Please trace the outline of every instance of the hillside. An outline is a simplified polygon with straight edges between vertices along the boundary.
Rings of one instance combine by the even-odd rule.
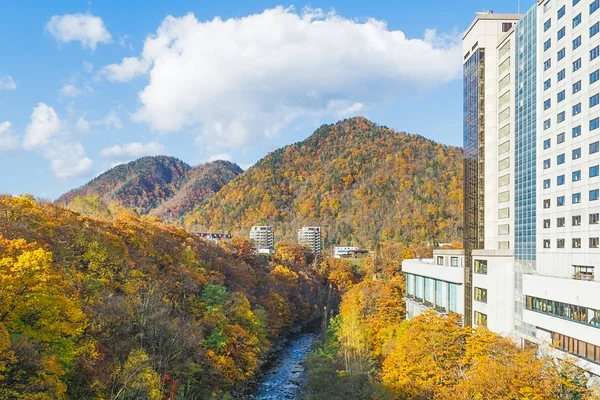
[[[224,185],[242,172],[241,168],[233,163],[222,161],[217,161],[201,165],[193,168],[179,159],[163,156],[144,157],[126,164],[117,166],[100,175],[87,184],[62,196],[57,200],[57,204],[68,205],[78,196],[98,195],[104,206],[114,202],[123,207],[134,210],[142,214],[149,214],[166,219],[176,219],[212,196]]]
[[[371,245],[382,241],[403,242],[451,241],[460,237],[459,231],[462,219],[462,156],[461,149],[440,144],[419,136],[394,131],[386,127],[376,125],[361,116],[321,127],[304,141],[280,149],[268,155],[244,173],[232,181],[206,203],[182,218],[186,226],[193,229],[230,230],[244,235],[253,224],[269,224],[274,227],[278,239],[295,240],[297,228],[303,225],[319,225],[323,227],[325,245],[344,244]]]
[[[184,398],[188,399],[231,398],[229,394],[241,390],[254,375],[273,346],[288,329],[321,311],[325,303],[316,303],[324,297],[323,277],[309,268],[310,256],[297,247],[280,248],[280,255],[269,263],[255,256],[248,241],[236,241],[220,247],[180,228],[158,222],[154,218],[136,217],[128,210],[104,219],[87,217],[49,203],[37,203],[30,197],[0,196],[0,383],[0,399],[167,399]]]

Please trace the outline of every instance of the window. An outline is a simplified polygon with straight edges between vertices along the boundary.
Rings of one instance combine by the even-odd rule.
[[[547,139],[543,142],[543,146],[545,150],[550,148],[551,146],[551,140],[549,139]]]
[[[498,218],[501,219],[505,219],[510,217],[510,208],[506,207],[498,210]]]
[[[511,23],[504,22],[503,24],[502,22],[502,32],[508,32],[511,28],[514,25]]]
[[[544,71],[548,70],[551,66],[551,59],[549,59],[544,62]]]
[[[598,22],[596,22],[592,27],[591,25],[589,32],[590,30],[590,35],[588,36],[592,37],[597,34],[600,30],[600,23]]]
[[[509,141],[502,143],[499,147],[499,154],[502,154],[507,153],[510,149],[510,141]]]
[[[572,196],[572,202],[573,204],[577,204],[581,203],[581,193],[573,193]]]
[[[544,90],[546,90],[550,88],[551,86],[551,79],[549,79],[544,82]]]
[[[577,148],[577,149],[572,150],[572,159],[575,160],[580,158],[581,156],[581,148]]]
[[[477,274],[482,274],[487,275],[487,260],[475,260],[474,265],[474,272]]]
[[[565,35],[566,31],[565,27],[562,27],[559,31],[558,29],[557,36],[558,40],[562,39]]]
[[[581,46],[581,35],[580,35],[574,39],[572,43],[572,49],[574,50]]]
[[[565,239],[557,239],[557,248],[561,249],[564,248],[565,248]]]
[[[544,130],[549,129],[551,125],[551,123],[550,119],[548,119],[544,121],[543,126],[544,126]]]
[[[548,19],[544,24],[544,32],[548,30],[551,26],[551,19]]]
[[[581,103],[578,103],[572,107],[572,115],[579,115],[577,114],[581,113]]]
[[[561,175],[557,177],[557,186],[561,186],[565,184],[565,175]]]
[[[551,220],[549,219],[545,219],[543,222],[543,226],[546,230],[547,229],[551,227]]]
[[[566,116],[565,111],[563,111],[558,114],[557,115],[557,123],[561,123],[565,121]]]
[[[596,141],[598,142],[591,143],[589,146],[589,153],[592,154],[598,153],[600,150],[600,142]]]
[[[510,199],[510,191],[505,191],[500,193],[499,192],[498,199],[499,203],[508,202]]]
[[[597,117],[597,118],[590,120],[589,125],[589,130],[591,131],[597,129],[600,125],[600,117]]]
[[[589,200],[591,201],[595,201],[599,200],[600,196],[600,190],[598,189],[594,189],[596,190],[590,190],[589,195]]]
[[[590,5],[590,14],[592,14],[600,8],[600,0],[594,0]]]
[[[551,186],[551,180],[549,179],[547,179],[543,181],[543,188],[545,189],[549,189]]]
[[[444,257],[442,256],[437,256],[437,265],[444,265]]]
[[[565,133],[559,133],[561,134],[557,135],[557,144],[562,144],[565,140]]]
[[[572,85],[572,92],[573,94],[578,93],[581,89],[581,82],[580,80],[576,82]]]
[[[458,267],[458,257],[451,257],[451,266],[456,267]]]
[[[589,106],[590,108],[596,106],[600,101],[600,94],[596,94],[592,96],[591,96],[589,100]]]
[[[502,171],[509,168],[510,166],[510,158],[506,158],[498,162],[498,170],[501,171]]]
[[[551,39],[549,39],[545,42],[544,43],[544,51],[548,51],[546,50],[550,49],[551,45]]]
[[[581,179],[581,172],[579,169],[578,171],[574,171],[572,174],[572,181],[575,182],[580,181]]]
[[[579,125],[573,128],[572,129],[572,137],[575,138],[581,135],[581,126]]]
[[[594,267],[592,266],[582,266],[574,265],[574,278],[576,279],[587,280],[593,280],[594,278]]]
[[[579,215],[572,217],[572,226],[581,226],[581,216]]]
[[[550,159],[546,159],[548,160],[544,160],[543,164],[543,168],[546,169],[550,168],[551,164],[551,163]]]
[[[566,8],[565,10],[565,5],[564,5],[558,10],[557,15],[557,19],[560,20],[565,14]]]
[[[510,182],[510,174],[506,174],[498,178],[498,184],[500,187],[508,185]]]
[[[543,248],[548,249],[552,248],[551,247],[551,241],[549,239],[545,239],[544,241],[543,239]]]
[[[562,70],[558,72],[557,76],[557,80],[560,82],[561,81],[565,78],[566,74],[564,67]]]
[[[548,209],[546,208],[550,208],[551,204],[551,203],[550,199],[545,199],[543,202],[543,208]]]
[[[595,59],[596,58],[600,55],[600,46],[597,46],[591,50],[590,51],[590,61]]]
[[[573,6],[574,6],[578,4],[580,0],[573,0]]]
[[[557,207],[564,206],[565,204],[565,196],[558,196],[557,199]]]
[[[579,238],[573,238],[572,241],[572,248],[578,249],[581,248],[581,239]]]
[[[600,175],[600,169],[598,165],[597,165],[589,168],[589,174],[590,178],[597,177]]]
[[[557,102],[562,102],[565,98],[565,90],[563,90],[557,94]]]
[[[483,303],[487,303],[487,289],[485,289],[476,287],[474,288],[475,300]]]
[[[563,59],[566,55],[566,51],[564,47],[557,53],[557,61],[559,61]]]
[[[589,224],[591,225],[595,225],[600,223],[600,213],[594,213],[589,215]]]
[[[474,320],[475,324],[481,327],[487,327],[487,315],[479,312],[475,310],[474,315]]]
[[[557,227],[565,227],[565,217],[560,217],[558,218],[557,219]]]
[[[580,13],[574,17],[572,23],[573,21],[573,28],[574,28],[580,24],[582,19],[581,17],[581,13]]]
[[[499,225],[498,228],[498,234],[501,235],[509,235],[510,233],[510,225],[506,224],[502,225]]]
[[[557,164],[560,165],[565,163],[565,155],[564,153],[557,156]]]
[[[592,248],[599,248],[600,246],[600,238],[596,237],[592,237],[594,238],[589,238],[589,247]]]
[[[551,99],[548,99],[544,101],[544,110],[546,110],[550,108],[551,106]]]
[[[600,70],[596,70],[590,74],[590,85],[596,82],[600,79]]]
[[[581,58],[579,58],[573,62],[573,73],[581,68]]]

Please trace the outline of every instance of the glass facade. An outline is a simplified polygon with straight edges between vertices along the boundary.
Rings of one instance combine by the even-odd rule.
[[[406,297],[442,312],[450,311],[458,314],[462,311],[458,309],[457,288],[457,284],[435,279],[412,274],[406,274]]]
[[[535,336],[535,327],[523,323],[523,309],[525,305],[523,293],[523,274],[535,272],[536,252],[536,113],[536,61],[537,53],[536,48],[537,36],[536,31],[537,5],[534,5],[516,25],[516,51],[515,110],[515,241],[515,329],[520,332],[531,336]]]
[[[463,236],[465,259],[465,291],[465,307],[464,322],[465,326],[472,326],[472,249],[484,249],[484,139],[485,127],[484,123],[485,53],[483,49],[476,49],[469,59],[463,65],[463,140],[464,186],[463,190],[464,202],[464,232]]]

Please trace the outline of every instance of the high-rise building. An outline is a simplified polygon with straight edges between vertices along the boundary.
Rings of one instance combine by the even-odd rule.
[[[302,246],[308,247],[315,255],[319,256],[322,250],[321,235],[321,227],[302,227],[298,232],[298,244]]]
[[[270,226],[253,226],[250,231],[249,235],[250,239],[254,244],[257,250],[272,250],[274,247],[274,233]]]
[[[568,353],[578,358],[578,364],[596,376],[600,376],[600,131],[600,0],[539,0],[523,15],[479,13],[463,37],[464,129],[464,306],[464,325],[483,326],[523,343],[536,343],[551,352]],[[403,263],[407,268],[407,294],[423,293],[422,298],[408,298],[432,308],[437,303],[426,300],[438,296],[436,285],[426,285],[425,280],[408,279],[419,272],[413,268],[415,259]],[[439,281],[447,273],[422,266],[420,274]]]

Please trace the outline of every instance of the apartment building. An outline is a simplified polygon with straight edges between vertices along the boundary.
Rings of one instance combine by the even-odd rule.
[[[249,235],[250,240],[254,243],[256,248],[259,253],[269,253],[273,250],[274,246],[274,232],[270,226],[252,226]]]
[[[523,343],[532,342],[559,356],[570,354],[577,357],[579,365],[596,376],[600,375],[600,41],[600,0],[538,0],[524,15],[479,13],[463,37],[464,161],[464,322],[465,326],[482,326]],[[409,291],[409,275],[424,275],[433,280],[446,276],[442,270],[434,271],[416,260],[406,260],[403,265]],[[419,304],[434,308],[436,304],[424,299]]]
[[[302,227],[298,232],[298,244],[302,246],[308,247],[316,256],[320,255],[322,250],[321,229],[320,227]]]

